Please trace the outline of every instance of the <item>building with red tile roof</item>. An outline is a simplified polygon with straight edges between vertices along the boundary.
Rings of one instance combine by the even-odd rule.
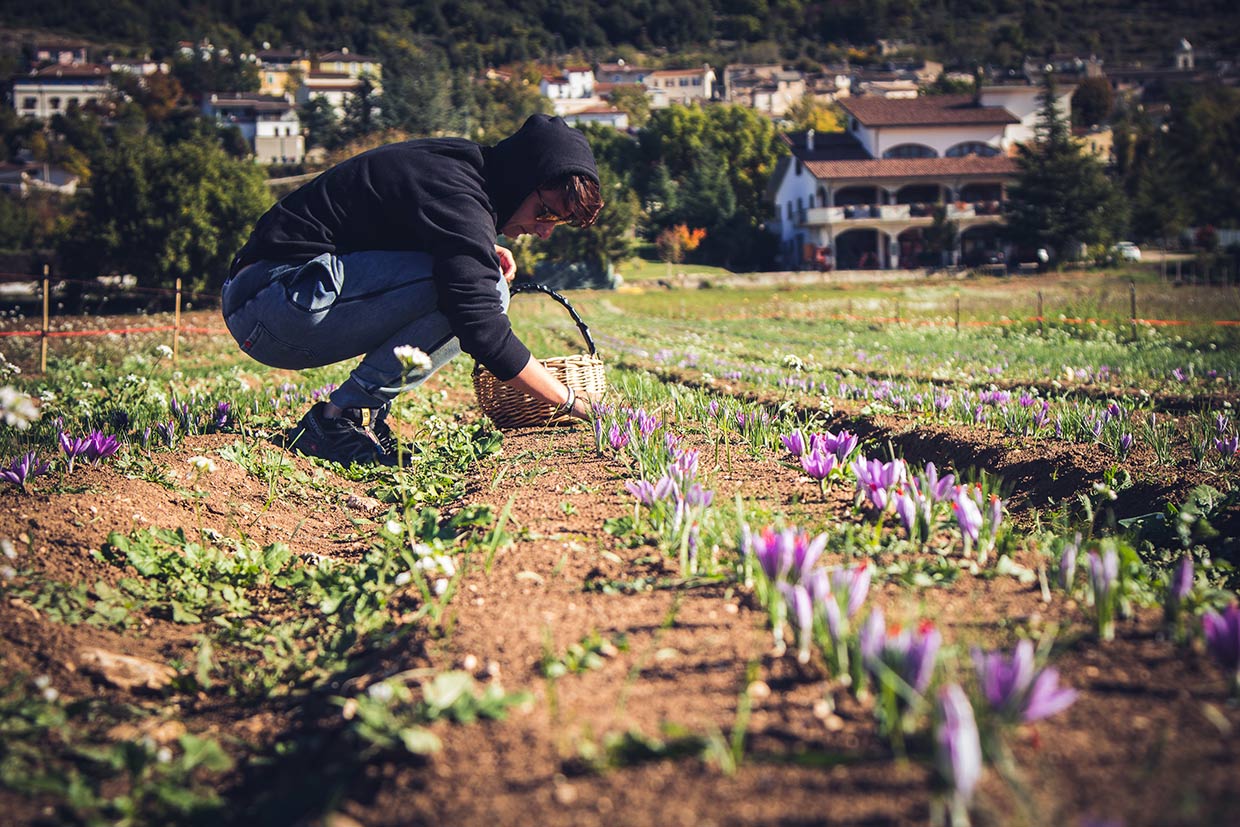
[[[1007,187],[1016,180],[1018,169],[1012,156],[1017,145],[1033,136],[1031,123],[1026,120],[1026,91],[1014,96],[1005,90],[991,99],[984,87],[978,95],[924,96],[912,99],[860,96],[839,101],[849,120],[843,133],[816,136],[812,131],[784,136],[790,153],[777,164],[769,191],[774,207],[767,228],[780,236],[783,264],[792,267],[833,267],[843,269],[893,269],[985,260],[1003,250],[1001,234]],[[959,229],[956,248],[942,251],[932,249],[925,234],[939,213]],[[1013,101],[1021,113],[992,101]]]

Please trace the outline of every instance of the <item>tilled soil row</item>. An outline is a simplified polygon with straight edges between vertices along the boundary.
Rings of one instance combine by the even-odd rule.
[[[415,636],[364,659],[364,672],[347,676],[354,687],[417,668],[468,668],[484,679],[533,693],[533,703],[501,722],[434,726],[444,750],[431,758],[375,761],[349,782],[336,811],[363,824],[844,824],[926,824],[933,773],[921,762],[894,760],[867,707],[843,695],[834,714],[822,709],[822,671],[774,656],[764,614],[745,590],[720,586],[613,593],[586,589],[603,579],[674,577],[675,564],[650,547],[628,548],[602,530],[603,521],[632,512],[621,467],[594,452],[587,428],[510,432],[501,455],[478,466],[466,499],[502,509],[511,498],[514,545],[498,554],[489,572],[476,562],[468,568],[442,637]],[[1019,734],[1015,752],[1032,805],[991,773],[979,796],[980,823],[1085,823],[1091,818],[1138,824],[1222,824],[1233,806],[1239,711],[1225,702],[1225,679],[1214,666],[1158,637],[1153,616],[1120,625],[1119,639],[1103,648],[1089,636],[1082,608],[1010,578],[959,577],[950,587],[914,590],[892,583],[877,584],[870,600],[892,618],[928,617],[956,644],[1009,645],[1017,629],[1058,625],[1065,650],[1055,663],[1082,695],[1071,709]],[[265,485],[222,462],[206,498],[197,500],[101,467],[82,476],[83,493],[40,498],[3,494],[1,533],[32,538],[43,572],[66,582],[90,582],[110,574],[85,552],[138,522],[245,532],[264,542],[288,540],[296,551],[352,558],[368,543],[356,521],[366,502],[271,502]],[[75,653],[86,644],[109,647],[163,661],[187,657],[198,629],[155,621],[136,636],[60,624],[10,600],[0,617],[6,670],[49,675],[66,696],[167,708],[168,700],[111,686],[73,666]],[[292,731],[330,730],[340,723],[328,710],[243,702],[208,694],[170,698],[185,729],[225,737],[239,754],[263,754]],[[736,492],[812,526],[850,517],[847,493],[820,502],[815,485],[775,458],[754,459],[738,446],[728,465],[706,471],[719,503],[731,502]],[[674,743],[668,730],[728,740],[736,726],[743,692],[752,702],[742,763],[730,776],[715,762],[653,750],[600,771],[590,767],[608,736],[632,732]],[[615,645],[599,668],[548,681],[541,663],[594,633]],[[273,786],[302,784],[315,801],[315,765],[301,764],[296,779],[277,771],[235,775],[230,813],[244,813],[258,777]],[[0,791],[0,800],[16,824],[37,823],[42,805]],[[167,461],[170,468],[226,444],[228,437],[195,437]],[[903,425],[909,444],[930,446],[936,428]],[[977,451],[1003,451],[983,438]],[[761,683],[748,685],[751,666]]]

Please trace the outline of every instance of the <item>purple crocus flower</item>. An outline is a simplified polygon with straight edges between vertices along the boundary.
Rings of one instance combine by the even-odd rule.
[[[848,569],[837,567],[832,568],[830,574],[831,591],[838,599],[845,611],[846,616],[850,619],[856,616],[867,597],[872,578],[872,569],[868,560],[864,560],[857,565]]]
[[[863,664],[876,662],[882,651],[886,635],[886,627],[884,615],[880,607],[875,606],[871,610],[865,621],[862,625],[858,635],[859,651]]]
[[[768,526],[758,533],[752,532],[745,526],[742,537],[742,550],[745,555],[752,554],[758,561],[770,582],[785,581],[795,583],[805,579],[825,548],[828,536],[824,533],[810,539],[807,533],[801,529],[787,528],[778,532]]]
[[[836,467],[837,461],[836,454],[814,451],[802,454],[800,458],[802,467],[808,476],[821,482],[829,477]]]
[[[1181,607],[1184,601],[1192,591],[1194,583],[1194,565],[1192,557],[1186,553],[1181,558],[1179,563],[1176,567],[1168,584],[1165,606],[1165,616],[1168,623],[1175,625],[1178,621]]]
[[[90,439],[85,437],[79,438],[71,437],[68,433],[62,431],[59,436],[59,445],[68,460],[68,473],[72,473],[73,468],[76,458],[85,454],[90,444]]]
[[[214,422],[214,427],[218,430],[223,428],[228,424],[231,405],[226,401],[222,401],[217,404]]]
[[[1234,435],[1228,438],[1215,440],[1214,444],[1217,451],[1225,458],[1230,458],[1237,454],[1240,449],[1240,435]]]
[[[1121,435],[1119,442],[1120,453],[1126,455],[1132,447],[1133,441],[1133,436],[1129,433],[1125,433]]]
[[[629,429],[622,429],[618,423],[613,423],[608,432],[608,440],[610,445],[613,450],[620,450],[629,444],[631,437],[631,433]]]
[[[1078,532],[1074,541],[1066,544],[1061,551],[1058,570],[1058,581],[1061,588],[1066,591],[1071,592],[1074,581],[1081,536]]]
[[[86,436],[87,444],[83,454],[88,460],[95,464],[116,454],[119,448],[119,439],[114,435],[105,435],[99,431],[95,431]]]
[[[157,431],[168,447],[172,447],[175,439],[176,429],[176,423],[173,419],[166,422],[158,423],[155,425]]]
[[[952,508],[958,522],[962,534],[966,541],[966,546],[977,542],[982,522],[982,516],[976,501],[971,495],[967,486],[960,485],[955,487],[955,496],[952,501]]]
[[[636,414],[636,420],[639,432],[644,439],[648,439],[651,434],[661,425],[660,421],[653,415],[648,413],[643,410],[638,410]]]
[[[850,465],[857,479],[858,503],[863,496],[878,510],[882,511],[886,508],[890,491],[898,487],[904,482],[906,474],[906,464],[898,459],[885,463],[875,459],[867,461],[863,455],[859,455]]]
[[[810,655],[810,644],[812,639],[814,611],[812,598],[806,586],[800,583],[794,584],[780,582],[777,586],[789,610],[788,616],[797,632],[798,646],[798,662],[808,663]]]
[[[683,499],[688,506],[706,508],[713,502],[713,491],[703,488],[700,484],[694,483],[685,491]]]
[[[1228,417],[1224,413],[1220,412],[1216,414],[1216,429],[1219,436],[1225,435],[1228,429],[1230,422]]]
[[[842,430],[837,434],[828,431],[816,434],[811,437],[810,444],[811,450],[827,452],[834,454],[840,464],[844,463],[855,450],[859,443],[859,438],[846,430]]]
[[[46,461],[38,461],[36,452],[31,451],[13,460],[7,468],[0,468],[0,478],[20,487],[24,490],[28,481],[47,472],[50,464]]]
[[[644,480],[631,480],[625,482],[625,488],[631,494],[643,505],[648,506],[652,505],[656,500],[654,493],[654,485],[648,481]]]
[[[1115,548],[1107,548],[1100,553],[1089,552],[1089,580],[1094,599],[1100,637],[1104,640],[1112,640],[1114,636],[1114,614],[1119,573],[1119,559]]]
[[[798,428],[789,434],[779,436],[784,447],[793,455],[797,457],[802,457],[806,452],[806,442],[803,434]]]
[[[1232,671],[1233,692],[1240,696],[1240,604],[1232,602],[1222,614],[1209,609],[1202,615],[1202,623],[1205,636],[1207,649],[1220,663],[1224,668]]]
[[[895,496],[895,510],[909,538],[912,539],[917,529],[918,509],[917,504],[911,492],[916,490],[912,485],[907,489],[900,489]]]
[[[919,489],[935,502],[944,500],[952,489],[955,482],[954,474],[949,474],[939,477],[937,469],[933,462],[928,462],[921,477],[923,484]]]
[[[984,653],[977,649],[973,649],[972,656],[982,694],[991,710],[1007,721],[1030,723],[1055,714],[1073,703],[1078,695],[1073,688],[1059,686],[1057,670],[1052,668],[1036,669],[1033,644],[1028,640],[1020,640],[1010,658],[999,652]]]
[[[1049,419],[1049,401],[1043,400],[1040,410],[1033,415],[1032,421],[1036,429],[1040,429],[1045,426]]]
[[[914,632],[907,629],[894,631],[875,628],[875,624],[882,622],[882,616],[876,608],[871,614],[861,632],[861,649],[864,665],[871,674],[881,680],[882,664],[900,677],[902,681],[919,694],[923,694],[929,685],[942,641],[941,634],[927,621],[922,621]]]
[[[936,725],[934,734],[936,749],[936,765],[940,774],[952,789],[952,824],[967,824],[967,810],[982,772],[983,762],[980,738],[971,704],[962,688],[954,683],[943,686],[939,691],[936,707]]]

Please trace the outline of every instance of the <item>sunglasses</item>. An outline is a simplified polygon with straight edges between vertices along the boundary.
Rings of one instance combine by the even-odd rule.
[[[535,220],[540,223],[554,225],[552,226],[568,225],[573,223],[573,219],[568,217],[564,217],[548,206],[543,198],[540,190],[536,190],[540,205],[540,210],[535,216]]]

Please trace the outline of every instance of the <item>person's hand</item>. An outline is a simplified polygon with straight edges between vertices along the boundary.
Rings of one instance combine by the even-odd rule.
[[[573,417],[584,421],[589,420],[593,414],[593,407],[598,401],[585,391],[577,392],[573,408],[569,413]]]
[[[514,279],[516,275],[516,265],[515,258],[511,250],[499,245],[495,245],[495,251],[500,261],[502,274],[507,283],[511,283]]]

